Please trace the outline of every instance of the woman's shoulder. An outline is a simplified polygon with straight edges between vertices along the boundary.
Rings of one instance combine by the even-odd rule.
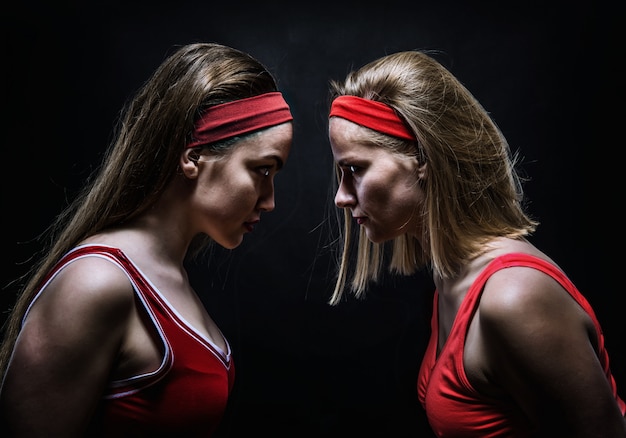
[[[69,318],[74,317],[79,319],[87,315],[95,320],[109,320],[128,313],[134,304],[134,294],[132,285],[126,273],[117,264],[106,258],[100,257],[85,256],[75,258],[61,267],[51,278],[36,301],[36,307],[53,311],[58,311],[62,309],[62,313]]]
[[[531,245],[521,247],[515,247],[516,252],[504,252],[493,259],[495,269],[491,269],[485,281],[480,301],[481,321],[492,324],[494,328],[514,336],[519,329],[519,336],[526,336],[529,329],[534,325],[538,328],[551,324],[559,324],[559,318],[583,313],[569,293],[558,280],[565,278],[565,274],[552,259]]]

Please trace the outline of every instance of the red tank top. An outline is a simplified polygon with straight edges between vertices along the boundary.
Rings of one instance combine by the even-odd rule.
[[[541,271],[555,279],[576,301],[590,316],[595,326],[598,337],[599,359],[623,414],[626,410],[626,404],[617,394],[616,383],[611,373],[602,330],[593,310],[587,301],[561,270],[546,261],[527,254],[517,253],[504,255],[493,260],[481,273],[469,289],[458,311],[445,346],[437,358],[438,332],[438,291],[435,292],[431,322],[431,336],[419,372],[417,386],[419,399],[425,410],[432,429],[439,437],[478,437],[482,438],[497,437],[531,437],[530,426],[520,415],[517,407],[508,402],[483,396],[473,388],[466,376],[463,363],[463,354],[467,330],[478,305],[485,283],[492,274],[501,269],[514,266],[530,267]]]
[[[226,408],[228,397],[233,387],[235,372],[229,344],[226,353],[189,325],[120,249],[99,245],[87,245],[76,248],[65,255],[49,275],[47,280],[37,296],[41,294],[48,283],[61,269],[73,261],[83,257],[102,257],[116,264],[126,273],[132,284],[139,302],[158,333],[165,353],[161,365],[153,372],[118,381],[110,381],[90,429],[102,436],[165,436],[210,437],[218,427]]]

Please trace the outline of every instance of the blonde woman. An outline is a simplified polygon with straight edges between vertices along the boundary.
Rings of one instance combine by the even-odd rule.
[[[377,280],[383,266],[404,275],[423,268],[431,270],[435,286],[431,337],[419,373],[416,389],[436,437],[626,437],[625,403],[617,394],[601,327],[588,302],[551,258],[527,240],[539,224],[524,211],[520,177],[516,172],[516,160],[501,132],[480,103],[451,73],[426,52],[408,51],[386,55],[348,74],[344,81],[331,83],[331,105],[329,115],[329,136],[338,176],[335,204],[345,213],[343,248],[337,283],[330,303],[338,306],[345,292],[363,297],[369,283]]]

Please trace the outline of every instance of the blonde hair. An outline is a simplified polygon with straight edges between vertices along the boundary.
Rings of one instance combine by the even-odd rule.
[[[494,121],[478,101],[454,75],[426,52],[416,50],[395,53],[380,58],[347,75],[344,82],[330,81],[330,100],[342,95],[352,95],[388,104],[404,119],[415,135],[417,142],[394,138],[368,129],[372,144],[414,157],[427,164],[425,181],[419,181],[425,193],[422,211],[418,211],[424,225],[420,239],[403,235],[383,244],[375,244],[368,240],[362,229],[357,233],[353,230],[350,212],[345,208],[343,226],[338,241],[341,246],[336,285],[329,302],[334,305],[340,302],[346,287],[357,297],[362,297],[370,281],[377,281],[389,251],[388,271],[407,276],[423,268],[430,268],[438,277],[449,278],[457,274],[463,261],[481,254],[484,243],[495,237],[517,238],[531,234],[539,224],[523,210],[522,178],[517,172],[518,156],[511,153],[508,143]],[[356,246],[356,261],[349,259]]]

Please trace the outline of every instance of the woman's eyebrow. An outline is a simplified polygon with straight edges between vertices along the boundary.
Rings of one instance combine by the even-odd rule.
[[[277,155],[271,154],[273,155],[268,155],[263,157],[263,159],[268,159],[276,161],[276,165],[277,169],[281,169],[282,168],[284,164],[282,159]]]

